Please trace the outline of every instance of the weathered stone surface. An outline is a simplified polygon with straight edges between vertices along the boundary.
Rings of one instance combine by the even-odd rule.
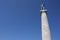
[[[51,40],[50,31],[48,21],[46,13],[47,14],[46,12],[42,12],[41,15],[41,22],[42,26],[41,24],[42,28],[42,40]]]

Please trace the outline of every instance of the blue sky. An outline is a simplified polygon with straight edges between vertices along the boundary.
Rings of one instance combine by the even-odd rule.
[[[40,9],[40,4],[42,0],[0,0],[0,40],[41,40],[41,22]],[[45,1],[46,7],[46,8],[48,11],[48,18],[50,26],[52,40],[59,40],[60,38],[60,0],[47,0]]]

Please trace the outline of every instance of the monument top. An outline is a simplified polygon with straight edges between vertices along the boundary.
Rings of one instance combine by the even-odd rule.
[[[41,12],[46,12],[47,14],[47,10],[45,8],[45,3],[43,2],[42,1],[41,8],[40,12],[43,13]]]
[[[41,10],[44,10],[45,8],[45,6],[42,2],[41,6]]]

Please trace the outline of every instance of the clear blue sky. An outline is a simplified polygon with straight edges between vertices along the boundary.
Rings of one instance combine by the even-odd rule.
[[[41,0],[0,0],[0,40],[41,40],[41,21],[40,10],[40,6]],[[60,0],[47,0],[45,1],[46,5],[46,9],[48,10],[48,18],[50,26],[52,38],[52,40],[60,40]]]

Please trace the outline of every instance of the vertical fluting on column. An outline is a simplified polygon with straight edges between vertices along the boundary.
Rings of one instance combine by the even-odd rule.
[[[51,40],[50,31],[48,22],[47,15],[47,10],[43,9],[40,10],[41,14],[41,22],[42,34],[42,40]]]

